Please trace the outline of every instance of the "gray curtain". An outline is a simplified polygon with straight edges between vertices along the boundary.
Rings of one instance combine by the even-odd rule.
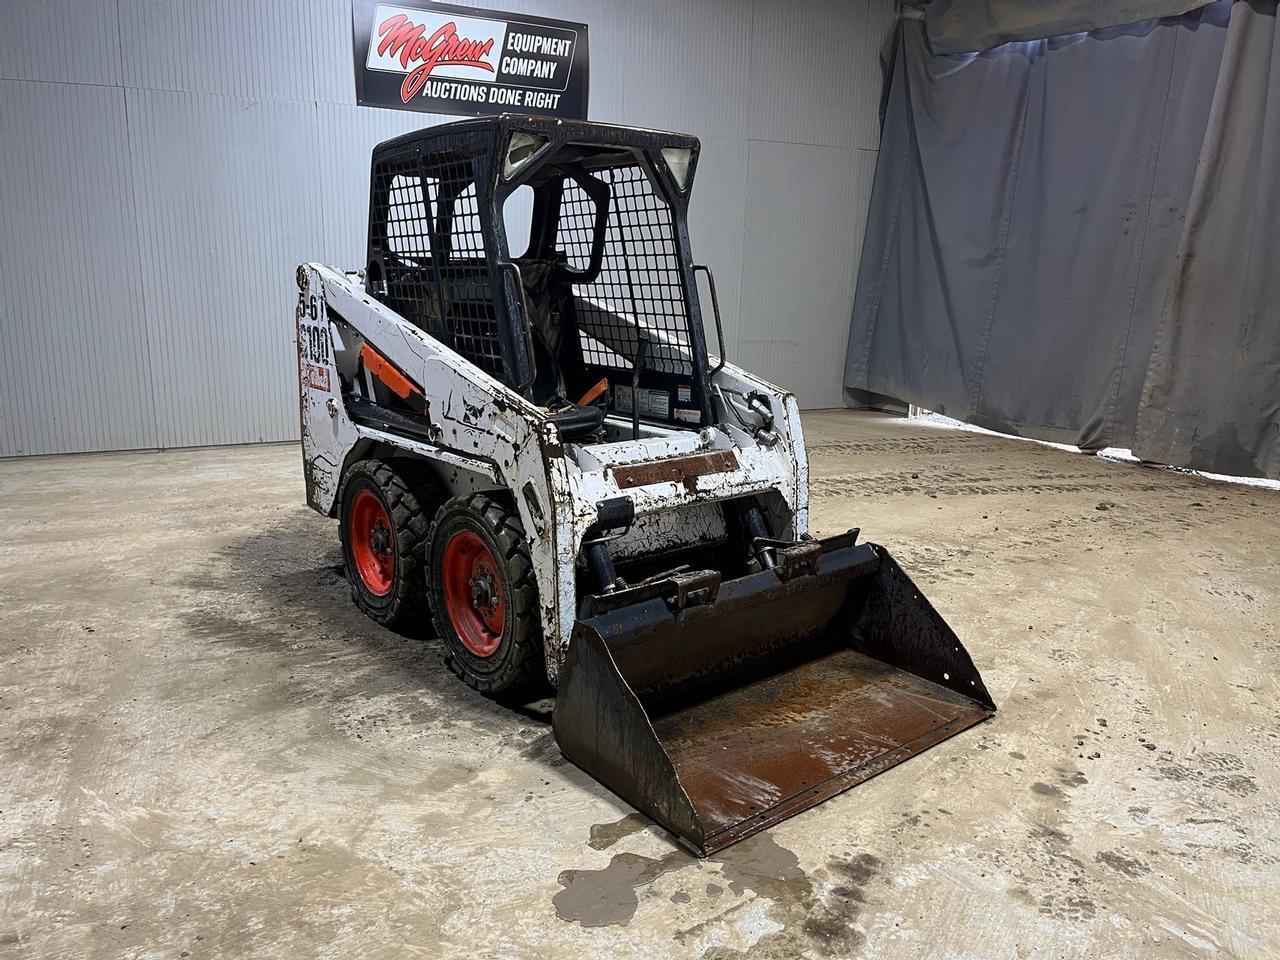
[[[933,0],[924,7],[928,38],[934,53],[958,53],[985,50],[1007,42],[1024,41],[1083,32],[1165,17],[1179,16],[1207,4],[1210,0]]]
[[[1229,474],[1280,477],[1280,83],[1280,35],[1276,28],[1276,4],[1239,2],[1233,9],[1207,130],[1169,290],[1156,335],[1141,404],[1135,452],[1148,460],[1196,466]]]
[[[1276,307],[1263,295],[1271,277],[1254,268],[1255,297],[1227,317],[1208,317],[1194,298],[1171,296],[1177,281],[1201,283],[1178,251],[1187,248],[1186,225],[1195,223],[1198,197],[1216,258],[1231,259],[1243,281],[1246,266],[1279,249],[1275,215],[1261,204],[1278,190],[1274,127],[1261,122],[1268,104],[1280,103],[1280,68],[1268,75],[1259,42],[1248,42],[1251,115],[1230,89],[1227,39],[1246,31],[1244,17],[1266,17],[1267,12],[1223,0],[1181,17],[999,47],[979,54],[941,56],[931,51],[922,22],[901,21],[892,63],[881,148],[860,266],[845,378],[849,391],[895,397],[1001,431],[1081,445],[1130,447],[1167,462],[1237,473],[1263,473],[1276,467],[1221,459],[1228,444],[1187,443],[1185,418],[1198,420],[1197,438],[1222,437],[1221,425],[1270,413],[1273,447],[1276,391],[1250,393],[1249,404],[1232,392],[1262,391],[1280,334]],[[1252,175],[1204,185],[1221,130],[1257,124],[1256,144],[1240,133],[1230,163],[1254,163]],[[1232,204],[1248,206],[1257,236],[1218,236],[1240,222]],[[1166,431],[1183,439],[1152,447],[1159,403]],[[1231,387],[1216,378],[1233,362],[1257,373],[1233,371]],[[1260,151],[1269,129],[1273,163],[1264,169]],[[1205,338],[1228,336],[1232,343],[1207,352]],[[1256,437],[1242,449],[1261,450]]]

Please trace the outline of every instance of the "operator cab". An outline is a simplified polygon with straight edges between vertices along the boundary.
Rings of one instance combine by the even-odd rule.
[[[464,121],[419,131],[378,146],[373,158],[367,290],[398,313],[549,413],[565,440],[604,442],[645,434],[694,429],[713,423],[706,349],[686,225],[688,199],[699,146],[692,136],[585,122],[507,115]]]

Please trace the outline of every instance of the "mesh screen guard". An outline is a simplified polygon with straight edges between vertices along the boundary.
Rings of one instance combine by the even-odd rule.
[[[381,210],[384,230],[372,230],[372,247],[382,254],[383,270],[381,298],[401,315],[446,344],[491,375],[512,382],[509,365],[504,355],[502,331],[489,261],[474,159],[437,160],[410,154],[376,164],[373,179],[373,205],[376,225]]]
[[[560,125],[544,127],[546,148],[510,180],[502,178],[507,122],[517,130],[536,119],[520,118],[487,128],[469,121],[389,142],[375,150],[372,174],[367,289],[390,307],[488,373],[543,406],[559,395],[572,401],[605,376],[613,386],[614,409],[623,414],[638,406],[644,418],[695,425],[711,422],[705,345],[688,247],[686,220],[688,180],[675,180],[661,152],[674,141],[696,160],[697,140],[677,135],[583,123],[588,139]],[[512,226],[508,203],[519,189],[528,224]],[[631,381],[641,354],[640,392],[632,396]]]
[[[649,177],[639,164],[600,170],[595,176],[609,187],[609,202],[604,217],[604,249],[598,273],[590,282],[573,282],[584,363],[629,371],[637,355],[639,335],[648,338],[647,368],[687,377],[692,374],[692,347],[689,316],[671,207],[654,189]],[[575,179],[565,177],[556,237],[557,249],[566,255],[571,269],[584,270],[589,263],[599,212],[595,203]]]

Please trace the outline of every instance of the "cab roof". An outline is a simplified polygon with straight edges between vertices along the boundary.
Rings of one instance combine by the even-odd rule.
[[[454,148],[465,145],[475,146],[489,138],[492,150],[498,150],[510,131],[519,130],[539,134],[551,141],[648,148],[657,147],[688,147],[696,150],[699,146],[698,138],[690,134],[592,121],[510,113],[470,118],[424,128],[380,143],[374,150],[374,155],[398,152],[406,147],[433,148]]]

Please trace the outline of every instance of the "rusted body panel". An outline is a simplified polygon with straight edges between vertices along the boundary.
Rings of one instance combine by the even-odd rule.
[[[696,490],[696,479],[711,474],[728,472],[738,468],[738,463],[732,451],[725,451],[715,454],[705,454],[661,460],[622,467],[611,467],[609,471],[614,481],[622,490],[664,482],[676,482]]]

